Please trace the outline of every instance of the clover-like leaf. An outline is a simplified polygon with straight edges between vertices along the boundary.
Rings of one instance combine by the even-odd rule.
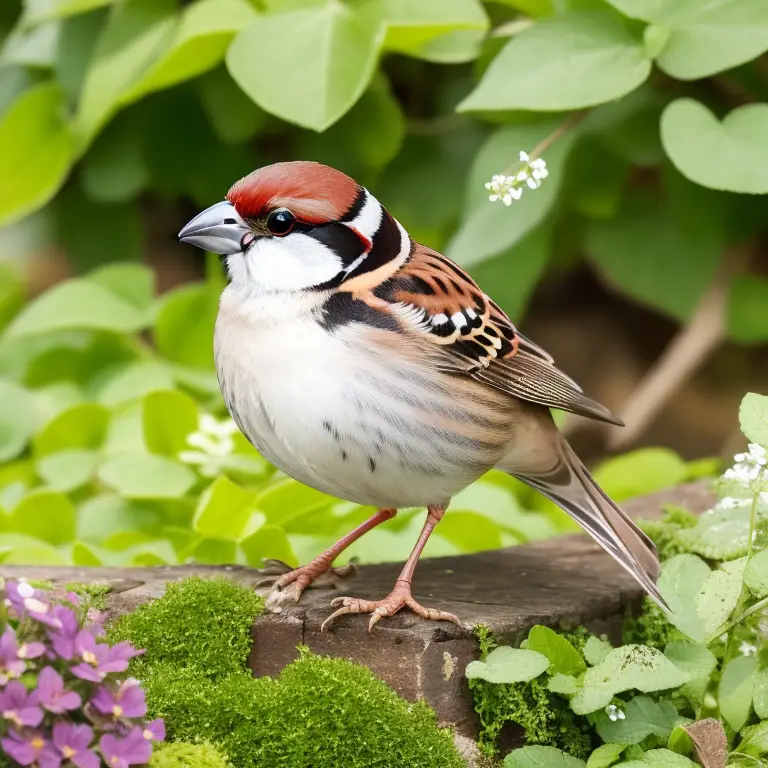
[[[149,450],[153,453],[174,457],[188,447],[187,436],[198,428],[199,416],[198,406],[191,397],[177,390],[162,390],[149,393],[144,399],[142,417],[144,440]]]
[[[741,430],[750,441],[768,447],[768,397],[753,393],[749,393],[743,398],[739,412],[739,418]]]
[[[721,560],[729,560],[746,555],[749,543],[750,507],[749,501],[745,499],[744,503],[733,506],[725,506],[718,504],[712,509],[700,515],[695,526],[682,532],[681,536],[689,550],[708,559]]]
[[[714,655],[706,646],[696,643],[681,641],[675,641],[667,645],[664,650],[665,656],[679,668],[689,674],[691,680],[682,686],[681,693],[687,697],[696,711],[700,708],[704,695],[709,684],[711,675],[717,665],[717,660]]]
[[[536,625],[530,631],[525,645],[526,649],[537,652],[543,655],[550,661],[550,672],[565,675],[575,676],[586,670],[586,666],[580,653],[564,637],[548,627],[541,625]]]
[[[597,732],[605,742],[624,745],[638,744],[651,734],[666,740],[680,719],[676,709],[672,703],[663,699],[656,701],[646,696],[635,696],[624,707],[624,718],[612,721],[603,710],[594,714]]]
[[[577,693],[580,686],[579,681],[574,677],[570,675],[559,673],[554,673],[547,683],[548,690],[559,694],[568,696]]]
[[[585,659],[591,666],[595,666],[601,663],[613,650],[613,646],[607,641],[593,635],[588,638],[583,650]]]
[[[629,33],[618,15],[607,11],[567,13],[542,20],[513,37],[491,63],[478,86],[459,106],[460,111],[527,109],[545,111],[576,109],[614,100],[635,89],[646,80],[651,70],[651,63],[640,42]]]
[[[705,105],[691,98],[680,98],[669,104],[662,115],[661,136],[666,153],[680,172],[692,181],[703,186],[725,191],[758,194],[768,193],[768,150],[764,138],[768,130],[768,104],[749,104],[731,111],[721,122]]]
[[[698,613],[695,598],[711,571],[706,563],[697,556],[689,554],[681,554],[669,559],[664,564],[658,582],[658,586],[664,598],[671,609],[670,621],[681,631],[695,641],[703,642],[707,634],[704,623]]]
[[[617,764],[625,768],[698,768],[697,763],[682,755],[665,748],[659,748],[646,751],[642,755],[642,759],[631,760]]]
[[[152,454],[126,452],[110,457],[99,467],[98,476],[102,483],[130,499],[174,499],[182,496],[190,490],[196,481],[196,475],[182,463],[164,456]]]
[[[474,661],[467,665],[465,674],[468,679],[473,679],[477,678],[496,683],[505,683],[526,682],[534,679],[547,670],[551,663],[544,655],[529,650],[500,646],[489,653],[485,661]]]
[[[385,33],[385,26],[375,9],[363,7],[356,9],[340,3],[331,3],[282,13],[263,14],[239,33],[228,49],[226,60],[231,75],[244,91],[263,109],[283,119],[317,131],[325,130],[351,108],[371,81]],[[265,72],[281,72],[280,77],[265,77]],[[291,46],[284,45],[288,38]]]
[[[48,422],[33,440],[33,453],[38,458],[63,451],[72,450],[98,450],[104,444],[110,420],[110,412],[102,406],[94,403],[80,403],[64,409]]]
[[[607,768],[616,762],[626,748],[625,744],[617,744],[609,743],[601,745],[591,753],[587,761],[587,768]]]
[[[27,390],[10,381],[0,378],[0,462],[6,462],[20,455],[28,443],[34,432],[35,426],[33,399]]]
[[[264,524],[266,517],[254,509],[254,493],[243,488],[225,477],[218,477],[201,495],[193,520],[193,530],[208,537],[236,542],[251,536]]]
[[[506,757],[503,764],[504,768],[585,768],[586,765],[583,760],[576,758],[561,750],[554,747],[546,746],[530,745],[512,751]]]
[[[53,545],[58,545],[70,542],[75,538],[75,509],[69,498],[62,493],[45,489],[36,489],[26,496],[13,511],[9,518],[9,526],[11,531],[22,533]]]
[[[696,608],[708,636],[716,632],[726,621],[736,606],[742,589],[742,573],[720,569],[711,572],[706,578],[695,598]]]
[[[718,689],[718,699],[721,714],[729,725],[736,731],[740,731],[748,720],[752,707],[752,703],[758,660],[756,656],[737,656],[729,661],[724,667]]]

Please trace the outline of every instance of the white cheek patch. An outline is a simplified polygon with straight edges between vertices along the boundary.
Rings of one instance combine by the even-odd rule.
[[[382,207],[378,200],[365,189],[365,198],[364,203],[360,211],[352,221],[344,222],[347,226],[355,230],[365,237],[368,241],[372,241],[375,235],[380,228],[383,215]]]
[[[283,238],[266,238],[257,240],[244,256],[243,261],[250,282],[265,290],[278,291],[300,290],[323,284],[336,277],[343,267],[340,257],[331,249],[309,236],[302,233],[293,233]]]

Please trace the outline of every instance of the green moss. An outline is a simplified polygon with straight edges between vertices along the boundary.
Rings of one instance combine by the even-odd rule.
[[[99,610],[105,610],[107,606],[106,603],[106,595],[110,593],[112,588],[107,584],[100,584],[98,583],[90,584],[71,582],[64,585],[64,590],[70,592],[74,593],[89,603],[89,606]]]
[[[180,742],[173,743],[160,743],[155,745],[150,763],[150,768],[229,768],[229,764],[217,749],[208,743],[195,744]]]
[[[193,579],[169,586],[166,596],[119,620],[111,632],[111,641],[127,639],[148,651],[131,669],[142,681],[151,718],[163,716],[171,742],[207,742],[216,746],[238,768],[307,768],[313,766],[356,768],[463,768],[464,764],[453,744],[451,730],[438,728],[434,713],[425,703],[409,704],[365,668],[345,660],[320,657],[303,648],[299,659],[285,668],[278,678],[254,678],[246,667],[252,621],[263,605],[249,590],[228,582]]]
[[[500,684],[475,679],[469,681],[476,710],[479,714],[482,727],[479,740],[480,747],[488,755],[496,753],[498,738],[504,726],[512,722],[524,729],[526,743],[558,747],[576,757],[585,758],[590,754],[592,747],[591,729],[586,718],[574,715],[565,699],[549,691],[544,680],[536,679],[526,683]]]
[[[165,596],[161,599],[145,604],[133,613],[120,618],[110,629],[110,643],[129,639],[136,647],[146,649],[146,655],[135,660],[133,672],[143,679],[147,664],[170,663],[178,667],[191,667],[214,680],[244,670],[251,645],[251,628],[254,620],[263,611],[264,601],[251,590],[224,578],[210,579],[192,578],[181,582],[168,584]]]
[[[682,553],[690,551],[683,538],[680,534],[682,530],[694,527],[697,522],[697,516],[681,507],[670,505],[664,509],[663,517],[659,520],[639,520],[638,523],[642,530],[652,539],[656,546],[661,560],[665,560]]]
[[[662,610],[651,599],[646,597],[643,604],[640,616],[627,618],[624,623],[622,640],[624,644],[641,644],[663,650],[669,642],[686,639],[685,635],[672,625]]]

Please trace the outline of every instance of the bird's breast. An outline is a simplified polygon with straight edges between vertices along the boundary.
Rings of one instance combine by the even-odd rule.
[[[437,373],[422,356],[413,355],[406,342],[388,331],[373,331],[350,323],[328,332],[311,313],[298,313],[276,323],[245,312],[223,300],[216,327],[215,352],[218,376],[227,407],[243,432],[264,456],[289,475],[314,488],[351,501],[379,506],[418,506],[444,502],[494,465],[504,452],[510,437],[511,415],[508,398],[477,396],[482,390],[469,379]]]

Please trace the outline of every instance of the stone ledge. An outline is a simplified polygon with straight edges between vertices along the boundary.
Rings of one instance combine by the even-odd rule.
[[[469,555],[428,559],[419,564],[414,582],[414,598],[428,606],[448,610],[459,616],[465,627],[423,621],[406,611],[380,622],[369,637],[366,616],[342,616],[327,635],[320,633],[320,624],[328,616],[330,598],[344,593],[373,600],[386,594],[394,583],[401,564],[363,566],[339,589],[309,589],[299,604],[256,619],[250,665],[256,676],[276,674],[297,656],[296,645],[305,644],[317,653],[343,657],[364,664],[408,700],[426,699],[436,711],[440,722],[453,725],[460,735],[474,736],[477,724],[462,673],[467,663],[478,656],[477,644],[471,626],[485,623],[498,638],[513,644],[534,624],[587,626],[616,637],[625,608],[642,597],[635,581],[585,536],[572,535],[521,546]],[[112,616],[123,614],[163,594],[166,582],[196,575],[224,575],[250,587],[263,577],[263,571],[237,566],[207,566],[192,565],[145,568],[113,568],[0,566],[0,576],[107,584],[113,589],[106,599]],[[662,504],[674,503],[700,513],[711,505],[714,497],[704,484],[696,483],[630,501],[623,506],[632,516],[657,517]],[[268,588],[256,590],[266,596]]]

